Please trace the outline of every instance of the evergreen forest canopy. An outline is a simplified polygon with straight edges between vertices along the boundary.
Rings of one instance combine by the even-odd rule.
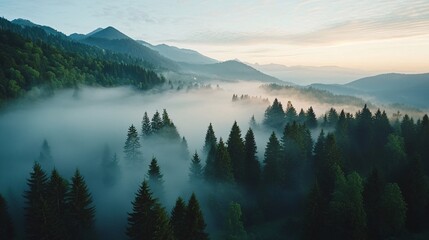
[[[122,55],[106,51],[69,40],[61,35],[52,35],[37,27],[24,27],[11,23],[1,17],[0,22],[0,103],[9,99],[14,99],[23,95],[34,88],[44,88],[49,95],[56,89],[67,88],[76,88],[82,85],[110,87],[115,86],[130,85],[142,90],[149,89],[163,84],[166,79],[150,69],[150,64]]]
[[[429,119],[427,115],[415,120],[407,115],[394,121],[389,120],[385,112],[378,110],[374,113],[366,106],[354,114],[332,108],[318,120],[312,107],[297,112],[290,101],[285,108],[276,98],[266,110],[262,123],[258,123],[252,118],[249,128],[244,133],[235,121],[227,138],[217,137],[214,126],[210,123],[204,137],[202,152],[189,153],[186,139],[181,137],[167,111],[155,112],[152,117],[144,113],[139,127],[132,125],[128,128],[121,159],[107,147],[103,150],[100,168],[104,192],[127,180],[126,176],[131,169],[141,169],[142,165],[148,165],[147,174],[140,173],[140,185],[134,189],[134,198],[128,199],[127,219],[123,229],[115,229],[123,234],[123,238],[138,239],[282,239],[286,236],[299,239],[407,239],[428,234],[429,184],[428,180],[429,168]],[[68,182],[56,168],[48,141],[43,142],[39,157],[27,178],[27,185],[24,195],[23,217],[9,210],[4,191],[0,197],[1,231],[3,239],[14,236],[35,239],[93,239],[103,235],[103,230],[97,224],[97,211],[107,211],[94,205],[90,188],[80,170],[76,170]],[[173,165],[188,163],[186,190],[176,198],[176,202],[171,207],[166,200],[167,174],[158,162],[158,157],[144,152],[144,145],[157,145],[166,146],[164,150],[191,161],[186,162],[174,161]],[[261,132],[270,133],[264,149],[258,149],[255,136]],[[320,131],[315,140],[309,131]],[[258,152],[263,152],[263,159],[258,159]],[[49,177],[44,169],[51,171]]]

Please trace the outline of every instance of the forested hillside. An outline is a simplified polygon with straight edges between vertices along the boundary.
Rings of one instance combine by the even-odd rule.
[[[34,87],[42,87],[50,93],[55,89],[76,87],[82,84],[96,86],[108,86],[131,85],[143,90],[164,83],[164,78],[146,67],[143,62],[119,55],[104,52],[100,50],[64,39],[60,36],[49,35],[37,27],[23,27],[11,23],[4,19],[0,19],[0,102],[21,96]]]

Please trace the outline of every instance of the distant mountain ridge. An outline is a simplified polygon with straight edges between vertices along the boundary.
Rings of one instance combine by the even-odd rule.
[[[413,74],[387,73],[359,79],[343,85],[335,84],[315,84],[309,85],[312,87],[329,91],[336,94],[344,94],[365,97],[369,97],[383,103],[397,103],[410,105],[416,107],[429,109],[429,102],[427,101],[429,90],[429,73]]]

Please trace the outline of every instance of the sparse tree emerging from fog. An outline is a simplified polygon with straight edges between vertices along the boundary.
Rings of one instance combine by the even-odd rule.
[[[53,158],[51,154],[51,150],[47,140],[45,139],[44,139],[40,152],[39,156],[38,161],[45,169],[48,168],[48,169],[53,167],[54,165],[54,163]]]
[[[124,148],[125,158],[128,162],[133,163],[134,163],[141,160],[141,156],[140,147],[141,147],[138,135],[136,128],[132,125],[131,125],[128,130],[127,138],[125,144]]]
[[[160,198],[162,197],[164,193],[163,184],[164,183],[163,176],[162,174],[156,158],[154,157],[153,157],[149,166],[149,169],[147,174],[148,178],[148,183],[151,189],[153,189],[153,193],[154,193],[156,197]]]
[[[203,170],[200,159],[197,152],[196,151],[192,158],[191,165],[189,171],[190,171],[189,176],[190,181],[191,183],[195,183],[201,181],[203,178]]]
[[[243,182],[247,187],[252,188],[258,185],[260,181],[261,175],[261,169],[260,164],[256,155],[257,153],[257,148],[255,140],[254,134],[251,128],[249,128],[245,136],[244,151],[244,169],[243,173],[244,175]]]
[[[142,121],[142,130],[141,132],[142,138],[146,138],[150,136],[152,132],[151,123],[149,118],[147,112],[145,112]]]
[[[244,179],[244,143],[241,136],[241,131],[236,121],[235,121],[230,132],[229,137],[227,141],[227,149],[231,160],[234,178],[235,179],[237,183],[242,183]]]

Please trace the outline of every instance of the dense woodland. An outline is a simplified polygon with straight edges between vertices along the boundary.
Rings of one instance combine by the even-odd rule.
[[[64,88],[76,88],[83,84],[93,86],[109,86],[132,85],[138,89],[145,90],[164,83],[166,79],[149,68],[149,64],[129,57],[104,51],[100,49],[72,41],[61,35],[48,34],[38,27],[23,27],[12,23],[0,17],[0,103],[8,99],[14,99],[35,88],[42,88],[47,94],[51,94],[53,90]]]
[[[429,119],[426,114],[421,119],[415,120],[406,115],[401,119],[389,120],[385,112],[378,110],[373,114],[366,106],[355,114],[330,109],[321,119],[317,119],[312,108],[298,112],[289,101],[285,109],[277,99],[267,109],[262,123],[251,120],[251,127],[243,135],[238,124],[234,123],[227,139],[217,138],[212,124],[208,125],[202,153],[195,152],[190,156],[185,138],[180,136],[167,111],[157,112],[150,119],[146,112],[143,116],[140,132],[133,124],[129,128],[123,150],[125,163],[134,167],[149,164],[148,174],[141,176],[142,182],[130,204],[127,227],[123,230],[130,239],[249,239],[403,239],[424,238],[428,235],[429,209]],[[28,189],[23,193],[25,200],[25,236],[30,239],[95,239],[99,230],[94,228],[96,207],[92,202],[91,193],[78,169],[69,182],[53,169],[49,177],[41,167],[52,169],[52,160],[48,143],[44,141],[39,158],[27,180]],[[192,160],[189,169],[189,185],[194,192],[187,202],[179,195],[174,206],[170,211],[163,206],[164,191],[164,175],[154,155],[149,163],[142,157],[141,146],[150,142],[167,145],[177,145],[183,155]],[[118,157],[106,148],[101,166],[105,183],[112,186],[120,178]],[[6,239],[14,237],[14,229],[22,229],[14,225],[5,199],[0,196],[0,239]],[[254,131],[271,131],[265,150],[257,149]],[[216,227],[214,232],[208,235],[205,216],[209,216]],[[264,151],[264,159],[258,159],[257,151]],[[319,131],[317,139],[313,140],[311,131]]]

